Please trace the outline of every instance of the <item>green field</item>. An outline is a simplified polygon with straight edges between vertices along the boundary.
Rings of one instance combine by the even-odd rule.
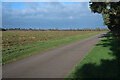
[[[2,52],[3,58],[2,64],[11,63],[9,62],[15,61],[22,58],[35,54],[41,52],[54,48],[58,46],[61,46],[74,41],[90,37],[91,36],[101,33],[101,31],[6,31],[2,33],[3,37],[2,35],[3,42],[2,46],[3,48]]]
[[[119,63],[120,59],[120,45],[117,39],[118,38],[113,37],[112,33],[108,33],[93,49],[89,52],[87,56],[85,56],[83,60],[76,66],[72,72],[68,77],[69,78],[81,78],[79,79],[83,80],[87,78],[108,78],[112,79],[112,78],[116,79],[114,78],[119,78],[120,74],[120,61]]]

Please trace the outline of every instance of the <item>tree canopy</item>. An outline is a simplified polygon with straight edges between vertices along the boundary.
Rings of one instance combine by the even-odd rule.
[[[89,2],[91,3],[90,6],[92,12],[102,14],[105,26],[106,24],[107,26],[116,36],[120,36],[120,2]]]

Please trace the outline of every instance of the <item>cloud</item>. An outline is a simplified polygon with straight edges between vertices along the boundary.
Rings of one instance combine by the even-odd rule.
[[[3,2],[89,2],[89,0],[3,0]]]
[[[25,7],[22,9],[21,8],[20,10],[19,5],[13,7],[17,7],[15,8],[10,7],[17,3],[3,3],[3,17],[2,15],[3,21],[3,25],[12,26],[18,26],[18,27],[22,25],[24,27],[29,25],[34,26],[43,26],[47,27],[49,26],[53,27],[58,26],[62,25],[60,26],[66,25],[66,27],[69,26],[73,26],[77,24],[83,26],[85,26],[81,24],[86,24],[85,22],[89,20],[89,19],[93,19],[95,23],[96,20],[94,20],[101,17],[100,15],[96,15],[90,12],[90,9],[88,7],[88,3],[83,3],[85,2],[79,3],[78,2],[76,3],[57,2],[45,2],[37,3],[33,3],[25,2],[27,3],[23,3],[21,4]],[[90,25],[93,24],[91,21],[88,21],[92,23],[89,23]],[[102,20],[99,22],[102,23]]]
[[[10,17],[17,16],[24,16],[24,17],[28,16],[32,17],[30,16],[36,17],[34,16],[39,16],[40,18],[43,17],[43,18],[47,17],[51,18],[49,17],[58,17],[56,18],[62,17],[67,18],[69,15],[76,16],[78,17],[81,13],[86,13],[87,9],[86,11],[85,8],[83,10],[83,5],[81,4],[76,4],[72,3],[74,4],[59,3],[52,2],[50,3],[25,3],[24,5],[26,6],[25,9],[21,10],[17,9],[16,10],[10,9],[10,4],[7,3],[7,8],[5,4],[5,6],[3,6],[3,11],[5,15],[10,15],[8,14],[14,15]],[[80,14],[78,14],[79,12]],[[42,15],[44,16],[41,16]]]
[[[73,19],[73,16],[70,16],[69,19]]]

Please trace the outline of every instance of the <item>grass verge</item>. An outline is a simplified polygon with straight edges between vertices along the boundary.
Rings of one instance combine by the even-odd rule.
[[[102,32],[96,32],[98,33],[93,33],[84,35],[74,36],[65,38],[52,41],[43,42],[39,42],[31,44],[24,46],[17,47],[17,46],[6,48],[6,50],[4,51],[8,51],[10,52],[3,52],[2,57],[2,63],[3,65],[17,60],[24,58],[28,56],[30,56],[34,54],[46,51],[50,49],[56,48],[56,47],[64,45],[75,41],[87,38],[101,33]]]
[[[99,41],[99,43],[87,54],[89,55],[85,56],[83,60],[76,66],[72,72],[67,78],[70,79],[80,78],[80,80],[85,80],[87,78],[108,78],[112,79],[119,78],[120,74],[120,53],[119,55],[120,49],[120,45],[117,40],[113,35],[112,37],[112,33],[108,33],[104,38],[103,37],[101,41]]]

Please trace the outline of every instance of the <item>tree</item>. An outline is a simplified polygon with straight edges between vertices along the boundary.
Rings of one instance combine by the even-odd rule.
[[[107,27],[117,36],[120,36],[120,2],[90,2],[90,8],[92,12],[102,14],[103,20],[104,20],[104,24],[108,26]]]
[[[6,31],[6,29],[2,28],[0,28],[0,31]]]

